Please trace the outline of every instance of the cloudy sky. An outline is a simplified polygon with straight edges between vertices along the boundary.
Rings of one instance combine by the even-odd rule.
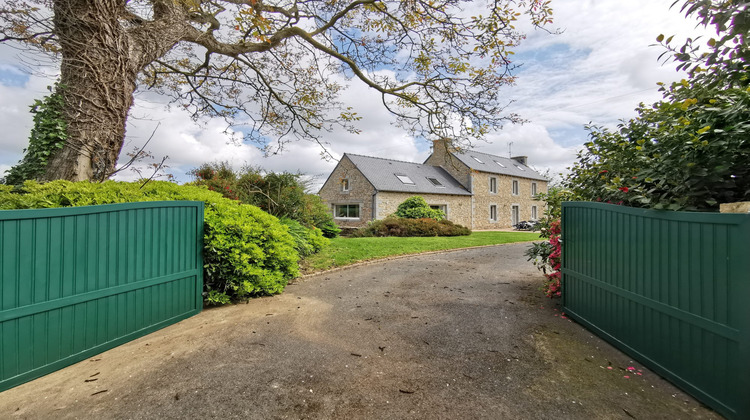
[[[553,0],[555,21],[552,29],[560,29],[562,33],[554,36],[539,30],[529,30],[527,40],[516,50],[515,63],[522,63],[517,85],[507,91],[508,98],[516,101],[506,110],[520,114],[530,122],[522,125],[508,125],[488,137],[488,142],[476,146],[483,152],[507,156],[510,149],[513,155],[528,155],[531,167],[557,174],[570,165],[588,136],[582,125],[590,123],[614,127],[620,119],[632,118],[638,102],[651,103],[660,98],[656,83],[678,80],[684,76],[675,72],[673,63],[660,64],[657,59],[663,49],[653,45],[658,34],[675,35],[675,41],[698,34],[694,21],[688,20],[676,9],[668,9],[673,0]],[[157,157],[168,156],[169,171],[180,181],[191,180],[185,173],[206,161],[228,161],[237,168],[249,164],[273,171],[299,172],[318,177],[321,183],[337,162],[321,160],[319,146],[305,142],[293,143],[280,155],[265,158],[252,144],[233,144],[226,135],[224,121],[210,121],[201,125],[192,122],[185,113],[146,100],[139,96],[131,113],[124,150],[129,150],[145,141],[158,126],[157,134],[147,148]],[[359,83],[352,83],[342,97],[344,102],[352,104],[363,119],[359,122],[360,134],[355,135],[342,131],[330,133],[326,138],[331,153],[338,158],[346,152],[416,162],[422,162],[430,153],[428,141],[415,139],[392,124],[393,119],[382,106],[379,95]],[[35,99],[45,95],[55,75],[28,74],[19,50],[0,44],[0,173],[21,159],[32,123],[29,107]],[[132,178],[134,174],[125,173],[123,178]]]

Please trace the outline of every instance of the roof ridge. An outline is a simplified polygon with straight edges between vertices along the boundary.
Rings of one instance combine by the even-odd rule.
[[[477,153],[493,157],[493,158],[497,158],[509,160],[514,160],[513,158],[505,157],[497,155],[494,155],[489,153],[471,149],[469,150],[461,151],[457,152],[462,154],[471,153]]]
[[[361,157],[376,159],[387,161],[403,163],[411,164],[415,165],[432,166],[434,165],[429,165],[424,163],[412,162],[405,161],[401,160],[384,158],[380,157],[363,155],[351,153],[346,152],[348,153],[344,153],[345,155]]]

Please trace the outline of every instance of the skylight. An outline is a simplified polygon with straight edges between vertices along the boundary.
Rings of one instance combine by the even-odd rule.
[[[522,171],[524,171],[524,170],[521,166],[517,165],[514,165],[515,167]]]
[[[440,187],[444,186],[443,185],[437,178],[428,177],[427,179],[435,186]]]
[[[506,166],[498,161],[493,161],[501,167],[505,168]]]
[[[406,175],[399,175],[397,174],[395,175],[402,183],[407,184],[412,184],[413,186],[414,182]]]
[[[483,164],[484,162],[480,160],[480,159],[475,156],[472,155],[471,157],[478,162],[478,163]]]

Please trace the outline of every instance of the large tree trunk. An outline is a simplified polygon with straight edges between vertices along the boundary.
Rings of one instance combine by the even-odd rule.
[[[154,2],[153,21],[145,21],[127,11],[125,0],[54,0],[54,26],[62,52],[61,75],[62,96],[64,100],[63,118],[67,124],[68,139],[64,147],[51,158],[42,179],[90,180],[103,181],[113,172],[124,141],[126,121],[136,87],[137,76],[146,66],[170,50],[183,36],[186,28],[190,28],[187,19],[188,8],[172,0]]]
[[[62,115],[67,124],[68,140],[63,149],[54,155],[50,161],[42,179],[93,180],[103,180],[113,171],[124,140],[126,119],[133,100],[139,66],[131,64],[129,51],[131,47],[128,36],[118,20],[118,1],[58,0],[54,3],[55,28],[62,49],[61,82],[65,107]]]

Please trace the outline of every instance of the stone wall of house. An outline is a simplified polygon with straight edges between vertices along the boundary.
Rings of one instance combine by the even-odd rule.
[[[536,183],[537,193],[547,192],[547,182],[476,171],[472,173],[473,179],[474,194],[473,199],[474,216],[472,229],[495,229],[512,227],[512,206],[516,204],[519,208],[519,221],[532,220],[532,206],[536,206],[537,219],[542,218],[545,202],[534,200],[531,193],[532,189],[531,184]],[[497,193],[490,193],[490,177],[497,178]],[[517,180],[519,184],[519,195],[512,195],[512,180]],[[490,208],[494,204],[497,209],[497,222],[490,219]]]
[[[446,206],[447,210],[447,219],[453,222],[467,227],[471,227],[471,196],[435,194],[427,194],[400,192],[379,192],[376,199],[377,207],[376,219],[382,219],[391,214],[395,213],[399,205],[407,199],[416,195],[423,197],[429,205],[442,206]]]
[[[372,185],[348,158],[344,157],[337,166],[326,182],[318,193],[324,203],[328,205],[331,212],[337,225],[341,227],[360,227],[365,226],[367,222],[373,220],[373,196],[375,189]],[[337,218],[334,210],[336,205],[345,205],[347,204],[354,204],[359,205],[359,218]],[[343,191],[342,185],[343,179],[348,179],[349,185],[349,191]]]
[[[441,167],[451,174],[452,176],[468,190],[471,191],[471,169],[451,154],[446,152],[446,141],[442,140],[435,140],[433,143],[433,152],[424,164]]]

